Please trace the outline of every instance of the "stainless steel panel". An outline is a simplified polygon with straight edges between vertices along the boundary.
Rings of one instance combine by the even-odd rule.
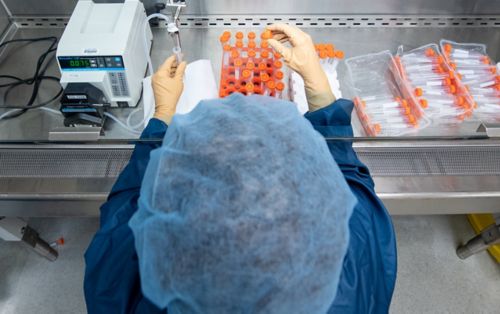
[[[187,0],[188,4],[186,14],[247,14],[251,15],[266,14],[387,14],[500,14],[500,2],[488,0],[414,0],[410,1],[402,0],[381,0],[377,1],[367,0],[317,0],[313,2],[301,0],[282,0],[278,1],[258,0],[251,1],[239,0]],[[4,0],[13,15],[70,15],[76,4],[77,0],[22,0]],[[156,0],[143,0],[148,11],[153,11]],[[103,2],[113,2],[108,0]]]
[[[468,141],[464,142],[433,142],[410,145],[404,142],[375,143],[368,145],[360,142],[355,148],[361,160],[368,165],[376,185],[376,191],[393,215],[422,214],[446,214],[500,212],[500,177],[498,168],[500,141],[485,141],[476,145]],[[11,145],[0,148],[0,215],[33,216],[98,216],[98,208],[105,200],[118,175],[128,162],[133,146],[75,145]],[[421,157],[425,161],[417,161]]]

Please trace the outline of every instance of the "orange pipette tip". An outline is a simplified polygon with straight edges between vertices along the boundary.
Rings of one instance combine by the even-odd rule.
[[[332,44],[327,44],[326,49],[326,50],[330,52],[331,50],[333,53],[334,49],[334,45]]]
[[[256,55],[256,51],[254,50],[248,50],[248,56],[252,58],[254,58]]]
[[[428,106],[428,101],[425,99],[420,99],[420,101],[419,101],[422,108],[427,108]]]
[[[275,77],[279,80],[283,79],[284,75],[285,74],[281,71],[277,71],[275,74]]]
[[[322,50],[326,49],[325,44],[320,44],[322,43],[316,45],[316,49],[321,51]]]
[[[444,78],[443,82],[445,86],[451,86],[452,84],[452,82],[450,78]]]
[[[427,48],[425,51],[425,55],[429,57],[431,57],[435,55],[435,51],[431,48]]]
[[[244,38],[244,34],[240,31],[238,31],[235,36],[236,38],[240,40]]]
[[[249,40],[250,39],[253,40],[254,38],[255,40],[256,36],[255,32],[249,32],[247,36]]]
[[[277,60],[275,60],[273,64],[274,67],[278,69],[282,68],[283,65],[281,61]]]
[[[326,59],[328,56],[328,55],[327,51],[323,50],[322,49],[319,53],[319,57],[322,59]]]
[[[243,64],[243,60],[240,58],[236,58],[234,61],[235,66],[237,67],[241,67]]]
[[[246,65],[246,69],[250,70],[254,70],[255,68],[255,63],[252,61],[248,61]]]
[[[452,50],[452,45],[450,44],[445,44],[444,47],[444,51],[450,53]]]
[[[457,91],[455,86],[453,85],[451,85],[450,87],[449,85],[450,91],[452,94],[455,94],[456,92]]]
[[[274,90],[276,88],[276,84],[275,81],[271,80],[267,82],[266,87],[269,89]]]
[[[445,62],[444,58],[442,57],[444,56],[439,55],[437,58],[437,62],[440,63],[440,64]]]
[[[270,30],[266,30],[261,34],[261,38],[266,40],[271,38],[272,36],[272,34]]]
[[[403,99],[401,102],[401,104],[404,108],[408,108],[409,107],[408,104],[407,100]]]
[[[377,123],[378,124],[374,124],[373,127],[376,133],[377,134],[381,132],[381,125]]]
[[[457,67],[455,63],[451,62],[450,65],[455,71],[456,68]]]
[[[234,48],[231,52],[231,56],[232,58],[236,58],[239,57],[239,52],[235,49]]]
[[[265,62],[260,62],[258,66],[258,69],[261,71],[265,71],[267,68],[267,66]]]
[[[457,73],[456,76],[460,79],[462,79],[462,75],[459,73]]]
[[[261,50],[261,57],[264,58],[269,58],[269,52],[267,50],[263,50],[262,52]]]
[[[335,51],[331,50],[333,51],[327,51],[328,58],[334,58],[335,56]]]
[[[423,95],[423,91],[422,88],[415,88],[415,95],[419,97]]]
[[[251,39],[248,43],[248,47],[251,49],[255,49],[256,47],[256,42],[252,40]]]
[[[251,75],[251,71],[247,69],[246,69],[242,71],[242,76],[245,78],[249,78]]]
[[[268,82],[270,78],[270,77],[267,73],[261,73],[260,76],[262,82]]]
[[[244,44],[243,45],[243,41],[239,40],[237,40],[235,46],[238,48],[243,48]]]
[[[459,96],[458,98],[457,96],[457,104],[459,105],[463,105],[465,102],[465,100],[463,96]]]
[[[489,65],[490,64],[490,60],[487,56],[483,56],[481,57],[481,61],[484,65],[485,64]]]
[[[265,49],[269,47],[269,43],[266,41],[261,41],[260,46],[260,47]]]
[[[454,79],[455,75],[453,71],[449,70],[451,71],[448,71],[448,75],[450,79]]]
[[[228,44],[226,44],[223,46],[223,50],[226,51],[226,52],[231,50],[231,46]]]
[[[343,51],[339,50],[338,50],[336,51],[335,52],[335,57],[341,59],[345,57],[343,56],[345,56]]]
[[[279,91],[283,91],[285,87],[284,83],[280,82],[279,81],[276,85],[276,89]]]

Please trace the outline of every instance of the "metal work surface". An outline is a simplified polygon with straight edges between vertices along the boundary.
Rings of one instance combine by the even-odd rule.
[[[0,122],[0,165],[0,216],[79,216],[98,215],[98,209],[106,197],[119,172],[126,165],[132,149],[130,142],[138,137],[109,122],[102,138],[96,142],[70,145],[54,144],[35,144],[41,141],[48,141],[49,130],[62,126],[62,116],[34,109],[19,118]],[[376,184],[376,191],[393,214],[427,214],[483,212],[500,212],[500,141],[491,140],[446,141],[439,137],[434,140],[414,141],[410,138],[381,142],[356,142],[355,148],[363,162],[370,168]],[[181,21],[183,47],[187,60],[210,59],[218,79],[221,59],[218,38],[223,29],[260,31],[266,24],[279,21],[292,23],[306,28],[316,42],[332,42],[349,57],[388,49],[394,52],[402,44],[412,48],[445,38],[453,40],[486,43],[492,59],[500,60],[500,16],[446,16],[389,16],[385,15],[347,16],[247,16],[212,15],[208,16],[184,16]],[[16,26],[8,38],[30,38],[50,35],[60,37],[68,17],[16,17],[14,21]],[[44,47],[43,42],[0,52],[0,72],[26,76],[31,74],[32,68],[25,64],[33,62]],[[172,43],[163,27],[153,29],[155,40],[152,53],[153,63],[157,66],[171,53]],[[470,121],[452,129],[443,130],[427,129],[418,136],[466,136],[485,135],[477,132],[479,121]],[[47,82],[39,96],[47,100],[56,90],[57,84]],[[21,91],[8,97],[8,103],[21,103],[28,91]],[[124,120],[130,110],[120,109],[112,112]],[[59,75],[54,61],[47,74]],[[355,134],[360,136],[359,126],[354,119]],[[345,67],[341,65],[339,72],[341,79],[345,74]],[[12,145],[8,142],[26,142],[26,145]],[[14,9],[16,1],[7,1]],[[117,145],[111,145],[105,141],[116,141]],[[464,9],[457,4],[457,10]]]

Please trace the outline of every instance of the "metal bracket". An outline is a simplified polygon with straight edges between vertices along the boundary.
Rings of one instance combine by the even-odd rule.
[[[491,138],[495,138],[500,137],[500,123],[482,123],[477,130],[477,132],[484,133],[485,133]]]

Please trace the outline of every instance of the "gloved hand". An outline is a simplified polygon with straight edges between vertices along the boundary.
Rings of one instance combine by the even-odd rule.
[[[314,111],[329,105],[336,100],[332,92],[326,75],[322,68],[311,37],[297,27],[285,24],[274,24],[267,27],[267,30],[271,31],[273,35],[268,41],[271,47],[283,56],[285,63],[293,70],[302,76],[304,82],[307,100],[309,105],[309,110]],[[291,48],[288,48],[283,45],[287,42],[291,43]]]
[[[154,117],[159,119],[168,124],[171,122],[172,118],[176,111],[177,103],[182,93],[184,87],[183,78],[186,66],[186,62],[182,62],[178,66],[174,54],[167,59],[152,77],[152,84],[155,100],[155,110]]]

